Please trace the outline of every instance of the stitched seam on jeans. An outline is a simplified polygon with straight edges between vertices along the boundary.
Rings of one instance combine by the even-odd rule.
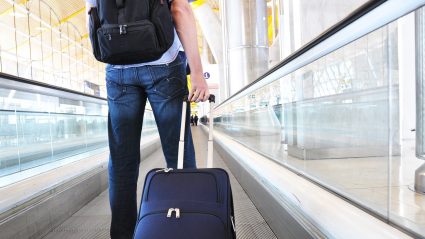
[[[156,92],[155,81],[154,79],[156,76],[154,72],[151,68],[152,67],[148,67],[149,75],[150,73],[150,78],[152,86]]]
[[[118,82],[121,87],[123,86],[123,82],[122,82],[124,77],[124,73],[123,69],[120,69],[120,72]]]

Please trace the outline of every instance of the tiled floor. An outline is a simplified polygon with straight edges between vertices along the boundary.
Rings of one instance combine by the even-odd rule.
[[[100,239],[109,238],[110,211],[108,201],[108,192],[106,191],[84,207],[61,225],[50,232],[44,239]],[[230,177],[234,200],[237,235],[237,239],[268,239],[276,238],[272,231],[239,184],[234,177],[230,173]],[[192,127],[193,136],[195,143],[196,155],[198,167],[205,167],[207,151],[207,139],[199,127]],[[141,189],[146,174],[151,168],[158,167],[164,167],[162,151],[158,150],[141,163],[138,193],[140,199]],[[227,169],[230,172],[218,154],[214,152],[214,167],[219,167]]]

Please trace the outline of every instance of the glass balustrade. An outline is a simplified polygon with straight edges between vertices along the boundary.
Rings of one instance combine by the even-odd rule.
[[[70,98],[53,96],[19,90],[0,88],[0,179],[4,176],[30,169],[101,148],[107,149],[108,142],[107,127],[107,104],[105,100],[95,99],[85,96],[74,95]],[[157,135],[157,131],[153,114],[149,109],[145,111],[142,141]],[[6,80],[0,78],[1,82]]]
[[[264,80],[271,83],[255,90],[246,90],[216,108],[214,122],[217,130],[263,155],[301,174],[378,216],[418,235],[425,235],[425,196],[412,190],[415,179],[415,170],[425,162],[419,158],[422,151],[416,152],[416,148],[421,149],[423,144],[423,131],[420,131],[416,141],[415,126],[423,127],[423,95],[416,95],[416,87],[423,89],[423,75],[420,84],[415,85],[415,57],[423,57],[423,36],[416,39],[421,48],[415,49],[415,25],[423,27],[423,21],[415,21],[415,15],[423,14],[424,9],[420,9],[416,13],[412,13],[386,25],[282,77],[270,78],[280,74],[269,74]],[[419,107],[415,108],[415,102],[419,102]]]

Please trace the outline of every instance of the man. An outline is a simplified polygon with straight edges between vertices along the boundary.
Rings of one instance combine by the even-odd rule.
[[[193,13],[187,0],[170,0],[171,12],[175,26],[175,37],[172,46],[156,61],[141,64],[127,65],[106,65],[106,80],[109,110],[108,119],[108,130],[110,154],[109,163],[109,194],[112,217],[110,234],[112,239],[119,238],[132,238],[137,216],[136,196],[138,173],[140,158],[140,137],[146,100],[150,102],[158,128],[165,158],[167,163],[167,167],[176,168],[177,164],[178,147],[181,113],[183,96],[188,94],[186,75],[186,56],[191,70],[191,80],[192,88],[189,94],[189,100],[194,102],[205,101],[209,98],[208,86],[203,76],[203,71],[198,50],[196,27]],[[184,155],[184,168],[190,168],[196,167],[194,150],[190,128],[186,126]],[[88,10],[95,6],[96,0],[86,0]],[[190,111],[188,108],[186,125],[189,124]],[[183,46],[185,53],[181,52],[181,46]]]
[[[198,123],[198,117],[196,114],[194,117],[194,123],[196,127]]]

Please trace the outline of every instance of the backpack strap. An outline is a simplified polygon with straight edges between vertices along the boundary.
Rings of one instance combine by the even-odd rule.
[[[124,24],[125,22],[125,16],[124,14],[125,10],[124,6],[125,8],[125,0],[115,0],[118,10],[118,24]]]

